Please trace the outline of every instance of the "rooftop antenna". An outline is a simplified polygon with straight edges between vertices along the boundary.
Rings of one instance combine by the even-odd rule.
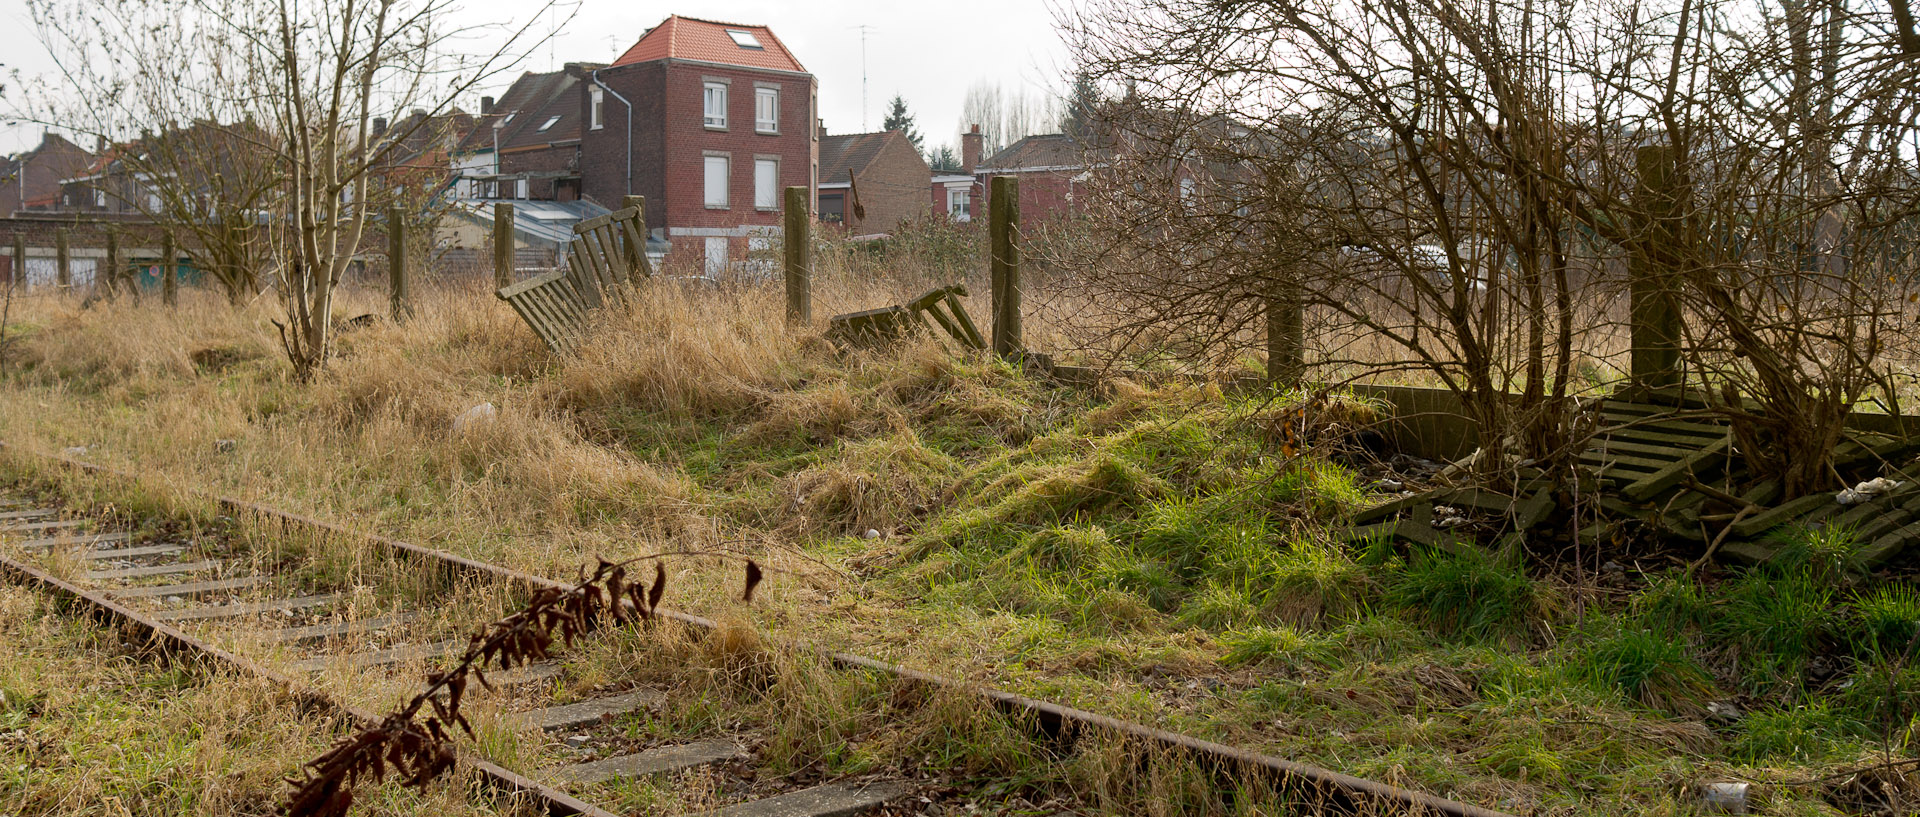
[[[866,51],[866,42],[868,31],[873,30],[871,26],[863,24],[852,27],[860,32],[861,36],[862,70],[862,132],[869,132],[867,87],[868,81]]]

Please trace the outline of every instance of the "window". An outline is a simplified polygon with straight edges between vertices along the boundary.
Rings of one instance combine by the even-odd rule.
[[[590,99],[590,129],[597,130],[603,128],[602,114],[603,110],[603,89],[596,86],[589,89]]]
[[[752,32],[743,30],[729,29],[725,31],[738,47],[748,49],[756,49],[765,50]]]
[[[828,194],[823,192],[819,197],[820,220],[824,222],[839,223],[844,220],[844,194],[838,193]]]
[[[727,84],[722,82],[705,82],[704,87],[704,123],[706,127],[720,129],[727,128]]]
[[[963,222],[970,221],[971,212],[970,201],[970,191],[965,188],[947,188],[947,197],[948,213],[953,220]]]
[[[1192,199],[1197,189],[1197,183],[1193,177],[1186,177],[1181,179],[1178,184],[1179,198],[1183,203]]]
[[[523,200],[529,198],[529,179],[522,178],[515,181],[516,193],[514,198]]]
[[[778,132],[778,90],[774,88],[763,88],[756,88],[756,113],[755,124],[757,132],[770,134]]]
[[[729,205],[728,187],[730,167],[730,158],[724,155],[710,155],[705,157],[705,207],[713,209],[727,209]]]
[[[106,205],[106,195],[104,190],[95,190],[95,207],[101,209],[105,209]]]
[[[537,130],[539,132],[544,132],[548,130],[558,122],[563,117],[556,115],[544,122]]]
[[[778,160],[771,158],[758,158],[755,162],[755,207],[761,210],[774,210],[779,208],[778,167]]]

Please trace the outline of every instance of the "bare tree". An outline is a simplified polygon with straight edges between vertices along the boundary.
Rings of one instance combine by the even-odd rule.
[[[245,230],[248,271],[231,271],[235,281],[251,281],[263,259],[275,271],[288,319],[281,326],[286,353],[299,379],[311,379],[330,357],[333,293],[365,241],[369,216],[381,212],[388,189],[379,172],[392,152],[410,144],[406,133],[373,134],[375,119],[401,120],[402,111],[424,110],[409,127],[427,127],[476,85],[508,69],[542,37],[531,28],[551,4],[530,9],[520,25],[466,25],[450,0],[345,0],[327,4],[288,0],[157,0],[151,3],[103,4],[81,0],[32,0],[31,10],[50,48],[62,53],[60,79],[23,105],[17,118],[62,122],[113,139],[133,132],[192,133],[178,123],[206,123],[266,161],[245,166],[270,168],[265,184],[237,190],[232,157],[209,156],[205,145],[181,138],[138,140],[150,149],[135,152],[153,166],[137,175],[146,195],[165,190],[153,208],[206,231]],[[496,47],[477,55],[457,53],[456,46],[490,39]]]
[[[1681,353],[1643,387],[1686,384],[1728,416],[1757,471],[1792,496],[1832,484],[1828,458],[1849,410],[1874,387],[1891,396],[1884,360],[1913,264],[1893,250],[1911,231],[1915,85],[1887,10],[1785,0],[1756,16],[1704,0],[1585,4],[1408,2],[1109,0],[1088,4],[1067,21],[1077,58],[1102,84],[1127,90],[1098,117],[1096,211],[1110,256],[1081,270],[1118,294],[1108,317],[1129,342],[1174,331],[1223,359],[1260,340],[1258,318],[1269,303],[1293,303],[1318,343],[1315,373],[1331,380],[1415,368],[1453,389],[1482,428],[1482,464],[1499,466],[1521,457],[1564,471],[1582,442],[1565,398],[1587,387],[1582,369],[1626,317],[1623,301],[1668,319],[1665,340]]]

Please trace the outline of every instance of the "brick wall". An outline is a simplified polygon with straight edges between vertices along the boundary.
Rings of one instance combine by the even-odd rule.
[[[813,81],[811,77],[701,64],[675,63],[667,70],[663,119],[668,224],[673,227],[724,228],[758,225],[775,226],[780,223],[779,201],[770,211],[754,207],[754,161],[769,156],[780,162],[778,187],[811,186],[815,152],[812,103]],[[730,155],[729,206],[725,210],[708,209],[704,202],[706,154],[711,151]],[[754,110],[756,81],[776,85],[780,93],[778,135],[760,134],[755,131]],[[711,78],[729,81],[727,130],[710,130],[704,125],[703,86]]]
[[[929,211],[924,193],[930,176],[928,165],[907,139],[896,134],[887,138],[878,154],[856,178],[861,201],[866,213],[865,220],[855,220],[849,212],[848,227],[850,232],[857,234],[893,232],[904,221],[926,215]]]
[[[781,220],[780,206],[765,211],[754,206],[754,161],[769,156],[780,161],[778,187],[813,185],[818,146],[813,133],[815,80],[808,76],[678,61],[663,60],[602,70],[600,80],[633,103],[633,193],[647,197],[647,221],[649,229],[668,229],[676,260],[704,253],[705,238],[671,235],[671,228],[735,229],[742,227],[777,227]],[[580,155],[583,194],[604,205],[616,208],[626,192],[626,110],[610,93],[603,102],[603,129],[583,131]],[[705,156],[708,151],[725,152],[730,158],[729,207],[723,210],[705,208]],[[708,77],[729,80],[727,130],[708,130],[704,124],[703,87]],[[779,134],[756,133],[754,82],[774,83],[780,92]],[[730,243],[730,258],[745,258],[748,240],[735,236]],[[581,86],[582,121],[590,121],[590,80]]]
[[[666,62],[660,61],[603,69],[598,78],[632,103],[633,194],[647,197],[647,224],[650,229],[666,228],[664,156],[661,123]],[[610,94],[604,97],[601,129],[583,129],[579,163],[583,196],[610,208],[617,208],[627,192],[627,111],[620,101]],[[594,86],[590,79],[580,85],[581,122],[590,122],[590,99],[587,89]]]

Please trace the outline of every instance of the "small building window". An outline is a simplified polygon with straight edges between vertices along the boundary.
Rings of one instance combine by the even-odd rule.
[[[756,131],[760,133],[771,134],[778,132],[778,99],[779,91],[774,88],[757,88],[755,93],[756,101]]]
[[[749,31],[733,29],[729,29],[725,32],[739,47],[749,49],[758,49],[763,50],[764,48],[755,35]]]
[[[704,86],[704,123],[706,127],[720,129],[727,128],[727,84],[720,82],[706,82]]]
[[[819,198],[820,221],[840,224],[844,219],[844,194],[836,192],[832,194],[822,193]]]
[[[529,189],[530,185],[528,179],[523,178],[515,181],[515,198],[524,200],[529,198]]]
[[[603,128],[603,101],[604,92],[599,86],[589,88],[590,100],[590,129],[597,130]]]
[[[99,209],[105,209],[107,204],[104,190],[95,189],[95,207]]]
[[[778,159],[761,158],[755,160],[755,209],[766,210],[775,210],[779,208],[778,170]]]
[[[948,213],[953,220],[961,222],[969,222],[971,214],[970,190],[963,188],[947,188],[947,197]]]
[[[705,156],[705,207],[713,209],[727,209],[729,205],[728,187],[730,168],[730,160],[728,156]]]
[[[555,125],[563,117],[556,115],[545,121],[537,130],[539,132],[545,132]]]

